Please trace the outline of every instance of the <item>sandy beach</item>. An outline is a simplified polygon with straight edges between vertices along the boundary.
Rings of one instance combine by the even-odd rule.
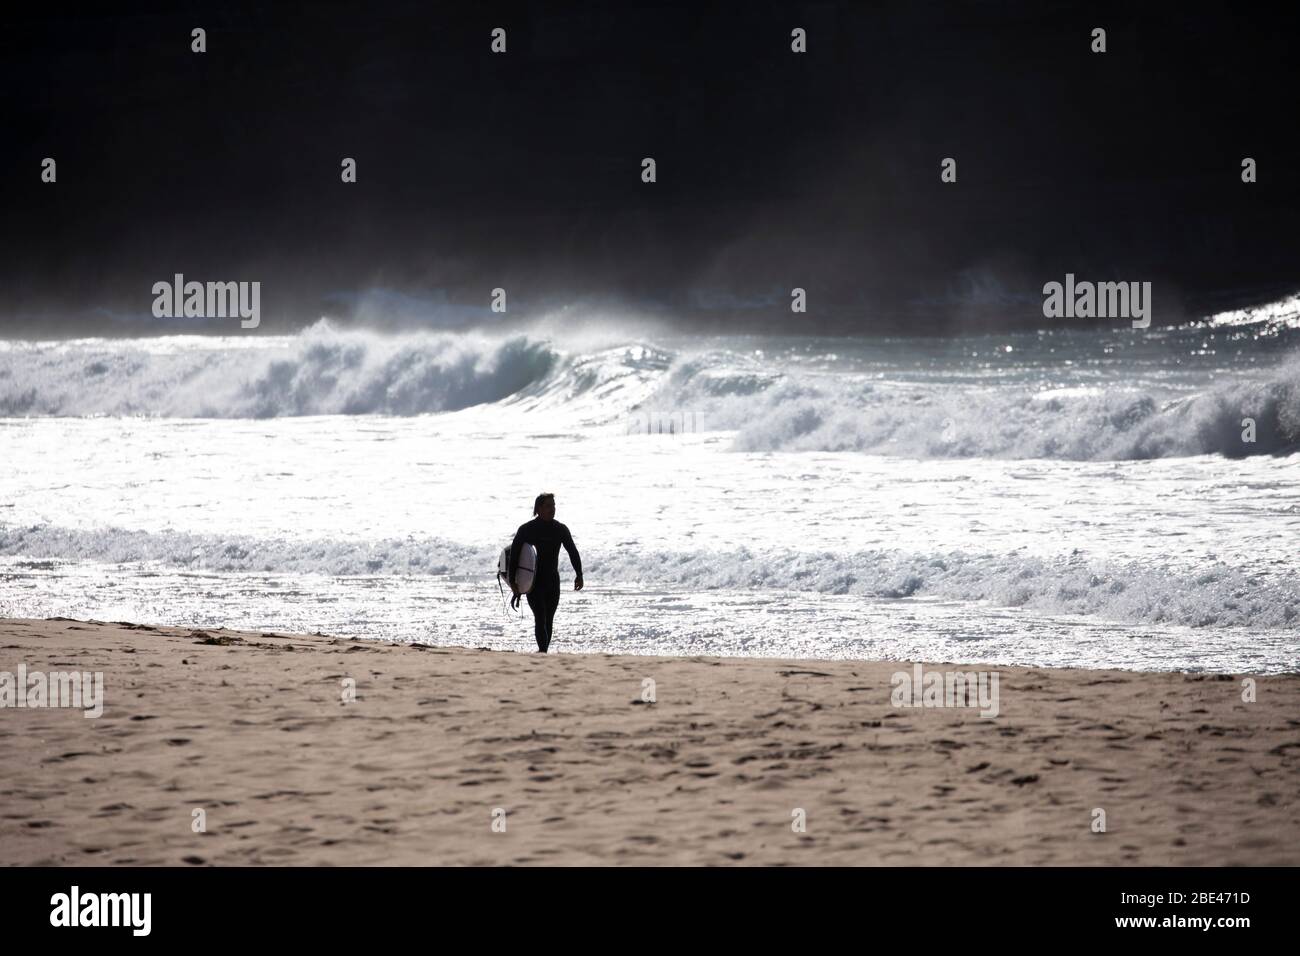
[[[0,670],[103,672],[103,712],[93,720],[74,708],[8,707],[0,712],[0,758],[6,770],[0,805],[0,864],[848,864],[1294,865],[1300,861],[1300,676],[1258,678],[1255,703],[1242,702],[1242,677],[999,667],[999,714],[987,719],[975,708],[893,706],[891,675],[913,668],[900,663],[511,653],[302,636],[58,620],[2,620]],[[1105,812],[1105,832],[1095,832],[1098,808]]]

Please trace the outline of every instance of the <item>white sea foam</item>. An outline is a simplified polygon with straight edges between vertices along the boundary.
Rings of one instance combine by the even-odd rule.
[[[582,549],[588,588],[564,598],[562,636],[580,650],[906,658],[1062,665],[1293,671],[1300,643],[1300,588],[1294,544],[1300,532],[1300,455],[1296,455],[1299,331],[1283,311],[1146,331],[1057,330],[936,340],[749,336],[686,337],[624,325],[574,336],[563,322],[499,332],[380,333],[317,325],[296,335],[0,343],[0,616],[76,615],[170,623],[210,623],[527,648],[527,621],[503,611],[493,576],[497,552],[541,490],[554,491]],[[1254,419],[1256,442],[1242,441],[1244,418]]]
[[[450,411],[509,398],[547,376],[558,356],[546,344],[523,336],[493,337],[472,333],[424,333],[393,336],[337,329],[324,320],[297,335],[257,338],[170,337],[162,342],[128,340],[10,343],[0,353],[0,416],[138,415],[208,418],[269,418],[286,416],[378,414],[403,415]]]
[[[943,344],[901,340],[823,340],[724,338],[709,345],[670,339],[663,345],[636,341],[568,352],[550,337],[443,331],[394,335],[337,329],[325,320],[296,335],[259,338],[170,337],[166,339],[7,343],[0,347],[0,417],[105,415],[253,419],[322,415],[418,415],[492,405],[511,409],[511,418],[534,413],[550,420],[532,427],[623,423],[645,414],[690,412],[696,429],[733,432],[736,451],[843,451],[924,458],[1047,458],[1077,460],[1120,460],[1217,454],[1233,456],[1293,454],[1300,445],[1300,331],[1244,339],[1237,322],[1163,332],[1135,343],[1079,332],[960,340]],[[1254,441],[1243,441],[1246,418],[1253,421]]]
[[[912,457],[996,458],[1051,458],[1081,460],[1121,460],[1219,454],[1235,458],[1255,454],[1290,454],[1300,449],[1300,360],[1294,360],[1264,381],[1237,381],[1211,385],[1201,391],[1178,395],[1165,388],[1125,386],[1060,388],[1046,391],[1005,385],[947,390],[885,387],[869,382],[785,380],[764,391],[755,402],[713,403],[709,421],[737,427],[737,451],[846,451],[882,453]],[[1242,441],[1246,418],[1254,420],[1254,442]]]
[[[685,591],[770,589],[885,599],[924,597],[977,601],[1061,615],[1086,614],[1117,621],[1176,624],[1194,627],[1243,626],[1275,628],[1300,626],[1300,578],[1289,572],[1268,577],[1244,572],[1215,561],[1189,571],[1110,562],[1077,554],[1055,558],[956,552],[921,554],[898,551],[811,552],[740,550],[656,551],[590,549],[583,559],[594,577],[637,586],[674,587]],[[31,562],[86,561],[119,565],[156,564],[207,572],[263,572],[338,576],[427,574],[490,577],[497,556],[494,547],[478,548],[435,538],[382,539],[367,541],[258,539],[253,537],[129,531],[118,529],[75,530],[48,526],[0,527],[0,554]]]

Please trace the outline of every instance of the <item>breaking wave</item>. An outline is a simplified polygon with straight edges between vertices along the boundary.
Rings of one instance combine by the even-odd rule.
[[[927,389],[882,386],[868,382],[846,384],[800,380],[778,382],[744,411],[715,402],[710,420],[735,424],[737,451],[850,451],[918,458],[1038,458],[1084,460],[1131,460],[1218,454],[1230,457],[1291,454],[1300,449],[1300,361],[1294,361],[1263,381],[1226,382],[1192,393],[1171,396],[1168,389],[1091,386],[1041,389],[1001,385],[995,388]]]
[[[561,334],[441,332],[389,334],[335,328],[326,319],[293,336],[0,342],[0,417],[123,416],[256,419],[314,415],[418,415],[507,406],[512,415],[496,417],[527,429],[531,413],[545,413],[557,425],[651,428],[657,413],[696,430],[731,433],[731,450],[746,452],[849,452],[915,458],[1037,458],[1075,460],[1125,460],[1213,455],[1290,455],[1300,449],[1300,322],[1295,299],[1274,308],[1216,316],[1204,322],[1125,338],[1112,331],[1063,330],[933,342],[920,340],[727,337],[648,344],[612,331],[601,349],[560,349]]]
[[[380,414],[403,415],[451,411],[504,399],[545,378],[557,363],[557,355],[547,344],[524,337],[500,338],[461,333],[427,333],[393,336],[337,329],[324,320],[297,335],[249,339],[179,337],[139,340],[82,340],[67,342],[8,343],[0,348],[0,416],[149,416],[203,418],[267,418],[287,416]]]
[[[768,589],[854,595],[875,599],[933,598],[976,601],[1058,615],[1085,615],[1126,622],[1211,627],[1295,628],[1300,622],[1300,580],[1290,571],[1248,573],[1217,561],[1193,568],[1103,562],[1078,554],[1050,558],[951,551],[931,554],[874,550],[854,552],[771,552],[742,549],[731,551],[647,552],[593,550],[583,558],[589,577],[647,586],[669,586],[692,590]],[[493,580],[496,548],[471,547],[436,538],[369,540],[264,540],[251,537],[111,529],[79,530],[40,525],[28,527],[0,526],[0,554],[28,563],[82,561],[122,565],[157,564],[209,572],[320,574],[334,576],[405,574],[446,574]]]

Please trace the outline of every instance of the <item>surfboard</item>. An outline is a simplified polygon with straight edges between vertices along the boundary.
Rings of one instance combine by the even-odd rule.
[[[516,572],[516,584],[520,593],[525,594],[530,591],[534,580],[537,560],[537,550],[532,544],[523,543],[520,550],[519,562]],[[511,547],[507,546],[502,550],[498,563],[498,576],[505,585],[509,587],[509,560]]]

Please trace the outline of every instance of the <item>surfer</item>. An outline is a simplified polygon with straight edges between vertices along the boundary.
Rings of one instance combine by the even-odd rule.
[[[535,620],[535,637],[540,652],[546,653],[552,636],[552,625],[560,595],[560,582],[558,568],[558,555],[561,544],[568,554],[575,573],[574,590],[583,590],[583,578],[580,556],[567,526],[553,519],[556,511],[555,496],[551,492],[537,495],[533,509],[534,519],[520,526],[514,538],[509,555],[508,578],[513,595],[512,607],[517,608],[521,596],[514,582],[521,548],[524,543],[532,544],[537,550],[537,563],[533,585],[526,595]]]

